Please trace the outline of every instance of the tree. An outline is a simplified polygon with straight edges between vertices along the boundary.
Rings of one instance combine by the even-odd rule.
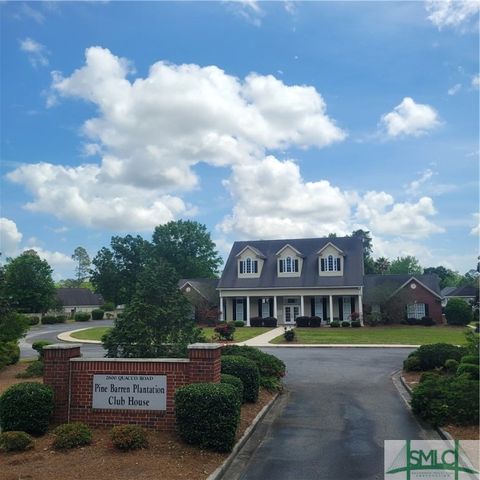
[[[448,302],[445,308],[445,314],[448,324],[453,325],[467,325],[471,322],[472,318],[472,309],[470,305],[462,299],[456,298],[451,298]]]
[[[55,304],[55,286],[52,277],[52,269],[47,261],[41,259],[34,250],[28,250],[9,262],[5,269],[6,294],[11,297],[14,307],[21,312],[28,313],[41,313],[45,312]]]
[[[418,274],[422,274],[422,268],[419,263],[418,259],[413,256],[408,255],[403,257],[399,257],[391,262],[390,271],[391,274],[408,274],[413,275]]]
[[[215,248],[215,244],[211,239],[210,234],[207,230],[206,226],[195,221],[186,220],[188,221],[179,220],[170,222],[156,227],[153,236],[153,243],[155,250],[155,256],[163,258],[173,265],[180,278],[193,278],[197,277],[208,278],[214,278],[218,276],[219,267],[221,266],[222,260]]]
[[[440,265],[436,267],[428,267],[424,269],[424,274],[436,274],[440,279],[440,288],[443,289],[444,287],[451,286],[453,287],[458,285],[460,281],[461,277],[458,273],[450,269]]]
[[[172,266],[163,259],[152,259],[145,267],[138,277],[135,293],[130,304],[126,308],[123,317],[116,320],[114,327],[102,340],[108,357],[137,358],[154,358],[166,356],[182,356],[186,354],[186,347],[188,343],[198,341],[201,336],[201,331],[195,327],[193,320],[188,318],[190,310],[189,305],[185,297],[178,288],[178,277]]]
[[[361,238],[363,246],[364,270],[365,274],[375,273],[375,268],[373,259],[371,255],[373,250],[372,244],[372,240],[369,231],[361,230],[363,229],[359,229],[352,232],[351,237]]]
[[[77,282],[77,286],[80,286],[83,282],[83,281],[87,279],[89,275],[89,271],[91,263],[90,258],[87,252],[84,247],[79,246],[75,249],[73,255],[70,257],[77,262],[75,269],[76,278]]]
[[[389,260],[385,257],[380,257],[375,260],[374,264],[375,272],[376,273],[383,275],[389,273],[391,264]]]

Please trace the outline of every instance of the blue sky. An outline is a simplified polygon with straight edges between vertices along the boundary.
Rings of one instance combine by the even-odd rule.
[[[476,265],[478,250],[479,73],[479,2],[243,2],[93,2],[89,3],[9,2],[1,3],[1,250],[7,257],[33,247],[54,266],[56,278],[72,276],[74,266],[70,256],[76,246],[83,245],[92,256],[116,234],[139,233],[149,239],[155,225],[177,218],[192,218],[206,224],[223,255],[235,239],[282,238],[322,236],[334,231],[340,235],[361,227],[372,232],[375,256],[417,255],[424,267],[442,264],[463,273]]]

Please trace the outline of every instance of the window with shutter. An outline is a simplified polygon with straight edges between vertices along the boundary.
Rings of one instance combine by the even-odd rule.
[[[284,271],[284,264],[283,260],[279,260],[279,270],[282,274]]]
[[[299,263],[298,259],[295,259],[294,262],[294,270],[292,271],[297,272],[299,271]]]
[[[321,258],[320,261],[321,271],[325,271],[325,259]]]
[[[240,261],[239,264],[240,262],[240,273],[243,274],[244,272],[244,261]]]
[[[336,258],[336,271],[340,271],[341,269],[341,265],[340,261],[341,262],[340,258]]]

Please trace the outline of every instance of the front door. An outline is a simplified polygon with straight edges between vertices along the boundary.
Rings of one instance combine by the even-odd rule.
[[[295,320],[299,315],[299,306],[297,305],[286,305],[288,306],[284,306],[284,319],[286,324],[293,324]]]

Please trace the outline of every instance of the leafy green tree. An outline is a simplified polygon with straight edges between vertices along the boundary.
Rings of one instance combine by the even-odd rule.
[[[82,288],[86,288],[92,291],[94,293],[95,289],[93,285],[90,281],[86,280],[83,281],[79,284],[77,279],[67,278],[68,279],[63,279],[56,282],[55,285],[56,288],[75,288],[79,287]]]
[[[153,235],[153,243],[155,251],[155,256],[163,258],[173,265],[180,278],[192,278],[196,277],[211,278],[217,277],[222,260],[215,248],[215,244],[211,239],[210,234],[207,230],[206,226],[195,221],[189,221],[180,220],[170,222],[164,225],[160,225],[156,227]]]
[[[372,244],[372,239],[369,231],[359,229],[352,232],[351,237],[362,238],[363,248],[364,266],[364,270],[365,274],[375,273],[375,268],[374,261],[372,257],[372,253],[373,249]]]
[[[194,322],[188,318],[190,310],[188,302],[178,288],[178,277],[172,266],[163,259],[151,259],[138,277],[135,293],[130,304],[126,308],[123,317],[115,321],[114,328],[102,339],[108,357],[139,358],[153,358],[165,356],[182,356],[186,354],[186,347],[188,343],[198,341],[201,337],[200,330],[195,327]]]
[[[458,274],[459,273],[440,265],[436,267],[428,267],[424,269],[424,274],[436,274],[440,279],[440,288],[444,289],[442,288],[449,286],[453,287],[458,285],[462,276]]]
[[[383,275],[389,273],[391,265],[390,261],[385,257],[380,257],[375,260],[374,264],[375,272],[376,273]]]
[[[418,274],[422,274],[423,269],[420,265],[418,260],[413,256],[408,255],[403,257],[399,257],[391,262],[390,271],[391,274],[409,274],[413,275]]]
[[[25,313],[40,313],[45,312],[55,304],[55,286],[52,277],[52,269],[47,261],[41,259],[34,250],[28,250],[9,262],[6,266],[5,271],[6,293],[12,300],[12,302],[16,309]]]
[[[448,324],[455,325],[467,325],[471,322],[473,315],[471,306],[461,299],[457,298],[451,298],[448,302],[445,308],[445,314]]]
[[[77,286],[80,286],[88,277],[91,263],[90,258],[87,252],[84,247],[79,246],[75,249],[73,254],[71,257],[77,264],[75,268],[76,279],[77,281]]]

